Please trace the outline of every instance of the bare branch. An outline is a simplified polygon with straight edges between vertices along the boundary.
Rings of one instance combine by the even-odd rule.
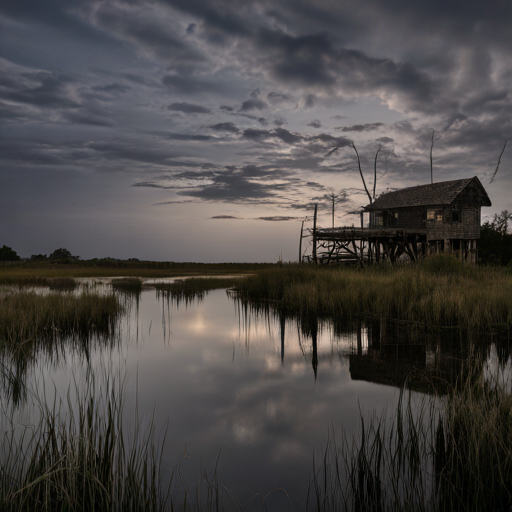
[[[375,200],[376,193],[377,173],[377,161],[378,155],[382,148],[382,146],[379,146],[375,156],[374,167],[374,177],[373,196],[373,200]]]
[[[497,166],[493,174],[489,183],[492,183],[494,180],[499,168],[501,160],[501,158],[504,152],[508,142],[506,139],[502,150],[500,154],[498,159]]]
[[[432,130],[431,144],[430,153],[430,158],[431,178],[431,183],[433,183],[433,149],[434,143],[438,141],[441,137],[443,133],[443,131],[437,138],[433,138],[435,137],[435,131],[433,128]]]
[[[339,149],[340,149],[341,146],[336,146],[326,154],[324,158],[327,158],[333,154]]]
[[[372,202],[372,197],[368,190],[364,177],[362,170],[361,165],[359,154],[355,145],[355,143],[351,143],[350,145],[354,150],[356,153],[360,175],[366,192],[369,199],[370,205]]]

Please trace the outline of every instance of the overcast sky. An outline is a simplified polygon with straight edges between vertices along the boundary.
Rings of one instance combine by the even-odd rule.
[[[512,143],[505,149],[495,181],[489,183],[506,139],[512,139],[512,3],[508,0],[426,0],[103,0],[0,0],[0,174],[0,241],[25,256],[65,247],[82,258],[107,257],[183,261],[285,261],[297,259],[300,221],[312,213],[312,204],[319,203],[321,225],[330,226],[331,195],[336,196],[336,226],[359,222],[351,213],[367,203],[351,142],[358,148],[369,189],[373,188],[374,157],[379,146],[377,192],[430,182],[429,143],[434,129],[434,181],[479,176],[494,205],[483,210],[484,217],[512,207]]]

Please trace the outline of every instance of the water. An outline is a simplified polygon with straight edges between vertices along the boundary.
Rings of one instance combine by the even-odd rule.
[[[393,414],[401,391],[395,383],[408,374],[413,384],[416,370],[445,369],[455,379],[463,353],[455,358],[437,344],[415,344],[413,349],[391,343],[381,344],[384,332],[393,340],[397,334],[379,325],[360,323],[350,330],[327,322],[305,326],[290,318],[244,308],[223,290],[212,291],[199,301],[177,303],[153,289],[145,289],[139,297],[122,296],[128,306],[115,340],[105,345],[100,339],[85,351],[69,348],[57,353],[39,354],[27,369],[26,385],[50,402],[56,397],[66,402],[68,391],[83,388],[93,375],[98,379],[114,378],[123,382],[128,424],[154,425],[157,438],[162,439],[166,431],[163,474],[167,477],[183,457],[180,469],[188,486],[193,486],[204,470],[212,477],[216,467],[218,480],[243,503],[250,501],[261,509],[257,496],[264,496],[269,510],[290,510],[303,508],[308,485],[312,478],[313,456],[321,458],[331,427],[342,427],[349,437],[359,433],[361,415]],[[37,409],[31,393],[19,406],[17,421],[25,425],[36,421]],[[500,365],[500,357],[494,344],[487,365]],[[416,389],[422,391],[422,379],[417,377]],[[413,393],[413,400],[417,400],[421,393]]]

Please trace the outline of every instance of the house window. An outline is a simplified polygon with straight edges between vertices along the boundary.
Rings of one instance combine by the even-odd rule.
[[[443,222],[443,212],[441,211],[437,211],[436,214],[436,222]]]
[[[461,222],[461,218],[460,211],[458,210],[453,210],[452,213],[452,222],[456,223],[460,223]]]
[[[428,210],[427,213],[427,220],[432,221],[436,220],[435,219],[435,210]]]
[[[375,225],[378,226],[383,226],[383,216],[381,215],[376,215],[375,218]]]

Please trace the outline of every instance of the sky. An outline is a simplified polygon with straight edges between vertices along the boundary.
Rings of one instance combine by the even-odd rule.
[[[44,0],[0,0],[0,244],[10,246],[24,258],[64,247],[83,258],[105,257],[171,261],[231,262],[296,261],[302,219],[309,227],[315,202],[319,207],[319,226],[330,227],[333,194],[336,226],[358,224],[359,216],[353,213],[369,202],[359,174],[354,144],[371,194],[375,159],[378,151],[376,194],[430,182],[430,149],[432,144],[434,182],[478,176],[494,205],[482,211],[483,221],[512,206],[512,140],[503,153],[497,174],[491,182],[506,140],[512,139],[512,3],[508,0],[421,0]]]

